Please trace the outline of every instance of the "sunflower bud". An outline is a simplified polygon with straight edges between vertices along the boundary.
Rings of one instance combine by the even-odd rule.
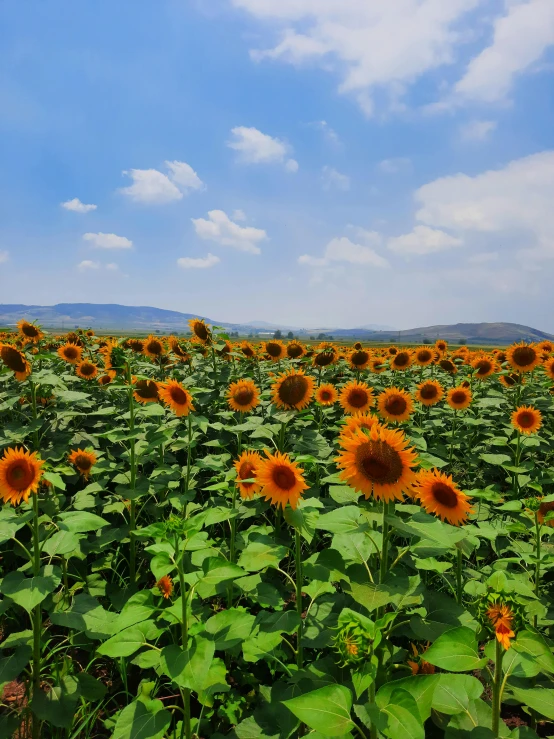
[[[336,634],[333,639],[335,649],[340,658],[340,662],[342,666],[359,664],[370,659],[378,633],[373,621],[347,608],[340,613]]]

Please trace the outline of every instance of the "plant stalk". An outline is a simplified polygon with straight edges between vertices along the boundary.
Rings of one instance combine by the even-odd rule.
[[[297,664],[299,670],[303,668],[303,648],[302,644],[303,630],[303,617],[302,588],[303,584],[302,565],[301,540],[300,532],[295,528],[295,549],[296,571],[296,605],[299,618],[299,622],[297,634]]]
[[[502,697],[502,663],[504,654],[504,650],[502,645],[498,639],[495,639],[496,644],[495,659],[495,666],[492,701],[492,730],[495,737],[499,737],[500,716]]]

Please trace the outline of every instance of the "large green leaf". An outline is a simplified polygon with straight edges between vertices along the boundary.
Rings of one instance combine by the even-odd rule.
[[[7,657],[0,659],[0,696],[1,694],[3,685],[17,678],[28,663],[31,657],[32,651],[30,646],[24,645],[17,648],[13,654]]]
[[[23,608],[29,613],[51,593],[55,590],[61,580],[59,569],[51,566],[46,566],[41,571],[41,575],[31,577],[27,577],[22,573],[14,570],[4,577],[0,586],[0,592],[12,599],[18,605]]]
[[[97,515],[86,511],[68,511],[70,512],[61,513],[58,518],[60,529],[76,533],[85,533],[91,531],[96,531],[104,527],[109,525],[109,522]]]
[[[212,617],[205,623],[204,628],[207,633],[212,635],[217,650],[223,650],[228,649],[239,644],[249,636],[252,630],[256,617],[242,609],[236,608],[232,608],[220,612]]]
[[[107,611],[101,606],[97,599],[87,594],[81,593],[75,597],[72,608],[67,611],[54,611],[50,613],[50,619],[55,625],[80,631],[84,631],[89,638],[98,639],[106,638],[112,634],[115,618],[114,614]]]
[[[147,621],[127,628],[116,634],[101,645],[97,649],[98,654],[116,658],[129,656],[148,643],[147,635],[154,623],[153,621]]]
[[[140,700],[127,705],[121,712],[118,717],[112,737],[112,739],[161,739],[164,735],[171,722],[171,713],[161,708],[162,704],[158,701],[151,702],[156,707],[160,708],[156,711],[151,710]]]
[[[528,688],[528,689],[512,687],[511,689],[515,699],[528,706],[533,710],[554,721],[554,689],[538,688]]]
[[[189,649],[184,650],[176,645],[167,646],[162,650],[160,666],[163,673],[170,677],[180,688],[188,688],[198,693],[205,688],[215,649],[214,641],[195,636]]]
[[[338,736],[343,737],[355,726],[350,716],[352,705],[352,694],[346,687],[339,685],[329,685],[322,688],[282,702],[302,723],[326,736],[333,737]]]
[[[391,698],[391,702],[381,709],[381,712],[387,716],[387,724],[383,731],[384,735],[390,739],[425,739],[425,731],[419,713],[416,701],[410,693],[402,689],[395,689],[392,693]]]
[[[486,658],[479,657],[477,640],[473,631],[466,627],[457,627],[443,633],[431,646],[425,653],[425,660],[434,665],[446,670],[454,672],[464,672],[480,668],[487,662]]]
[[[278,567],[280,561],[286,557],[289,551],[287,547],[277,544],[267,536],[262,539],[258,539],[250,542],[246,548],[242,551],[238,561],[238,565],[248,572],[256,572],[269,567]]]
[[[523,630],[517,634],[516,640],[512,643],[512,647],[520,656],[525,662],[536,669],[535,675],[543,672],[554,673],[554,656],[550,648],[544,639],[539,633]],[[527,676],[532,676],[527,670],[526,672]]]
[[[455,674],[440,674],[433,696],[432,702],[432,706],[436,711],[450,715],[454,715],[466,711],[470,701],[478,699],[482,695],[484,688],[482,683],[474,677],[469,675]]]

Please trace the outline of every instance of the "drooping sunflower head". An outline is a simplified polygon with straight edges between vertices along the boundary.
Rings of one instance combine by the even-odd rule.
[[[414,356],[414,360],[417,365],[422,366],[427,366],[431,364],[434,360],[434,354],[433,350],[425,346],[422,346],[415,350]]]
[[[390,365],[391,369],[396,370],[407,370],[411,366],[412,362],[412,353],[407,350],[401,350],[396,353],[390,360]]]
[[[153,359],[157,359],[161,357],[165,352],[164,343],[158,338],[151,335],[144,341],[143,348],[143,354]]]
[[[187,416],[192,411],[194,411],[193,400],[191,392],[176,380],[172,379],[164,383],[157,384],[157,396],[175,413],[177,417]],[[156,392],[156,388],[150,388],[146,391],[152,395],[152,400],[145,400],[139,401],[145,403],[157,400],[154,396]],[[154,381],[145,381],[155,385]]]
[[[138,402],[142,404],[147,404],[153,402],[157,402],[159,399],[159,386],[154,380],[146,379],[141,380],[135,380],[134,385],[135,389],[133,395]]]
[[[309,405],[314,393],[314,380],[311,376],[307,375],[301,370],[290,370],[280,375],[272,387],[272,401],[279,409],[292,409],[301,410]]]
[[[426,406],[432,406],[438,403],[444,395],[444,390],[441,384],[435,380],[427,380],[418,385],[415,395],[417,401]]]
[[[511,643],[511,639],[515,637],[515,633],[513,629],[515,614],[508,603],[494,602],[489,607],[486,612],[489,628],[494,631],[497,640],[505,650],[509,650]]]
[[[526,344],[523,342],[510,346],[507,351],[507,359],[513,369],[519,372],[528,372],[533,370],[540,362],[540,353],[534,344]]]
[[[110,384],[113,380],[116,374],[112,371],[108,371],[107,373],[103,375],[98,378],[98,384],[102,386],[104,386]]]
[[[459,526],[465,523],[472,510],[469,502],[470,498],[458,488],[451,477],[437,470],[430,470],[418,472],[415,493],[422,506],[427,512],[435,515],[453,525]]]
[[[501,365],[505,362],[507,361],[506,351],[497,349],[493,351],[493,354],[497,363]]]
[[[288,343],[286,348],[287,356],[291,359],[298,359],[302,357],[305,353],[305,348],[299,341],[293,340]]]
[[[97,457],[95,452],[84,449],[79,449],[71,452],[68,457],[69,463],[74,465],[84,478],[88,478],[91,474],[92,468],[97,461]]]
[[[137,338],[130,338],[125,342],[125,346],[133,351],[134,353],[141,354],[144,352],[144,344],[145,342]]]
[[[5,366],[6,366],[14,373],[16,380],[23,382],[31,373],[31,366],[25,357],[25,355],[14,347],[7,344],[0,344],[0,358]]]
[[[442,358],[436,364],[444,371],[452,375],[456,374],[458,371],[458,369],[454,363],[450,359]]]
[[[380,374],[386,371],[388,367],[387,366],[387,362],[385,358],[381,357],[376,357],[370,361],[370,368],[372,372],[376,374]]]
[[[471,365],[475,371],[474,373],[474,377],[479,380],[484,380],[496,372],[498,368],[495,362],[489,357],[485,355],[481,355],[472,360]]]
[[[21,448],[8,448],[0,460],[0,497],[4,503],[10,503],[14,506],[28,500],[31,493],[36,493],[43,473],[42,468],[44,462],[38,458],[36,453],[32,453]]]
[[[500,375],[499,380],[503,386],[509,389],[521,384],[524,382],[524,378],[522,374],[515,372]]]
[[[240,346],[240,350],[245,357],[249,359],[253,359],[256,355],[256,350],[249,341],[243,341]]]
[[[205,344],[210,342],[211,338],[211,331],[209,326],[205,323],[204,319],[190,319],[188,322],[191,331],[198,340]]]
[[[259,404],[259,390],[252,380],[248,379],[243,379],[230,384],[227,394],[228,403],[232,410],[244,413],[251,411]]]
[[[98,367],[94,364],[88,360],[84,360],[76,366],[76,374],[83,379],[87,380],[91,380],[95,378],[98,374]]]
[[[123,347],[121,347],[116,339],[109,338],[99,350],[99,353],[103,356],[104,367],[107,371],[112,370],[117,373],[117,370],[123,367],[125,360]]]
[[[387,389],[380,394],[377,399],[377,403],[379,414],[384,418],[389,421],[403,422],[409,420],[411,414],[414,408],[412,399],[410,393],[395,387]]]
[[[316,389],[315,398],[318,404],[325,406],[331,406],[335,404],[338,399],[338,393],[334,385],[327,383],[328,384],[323,384]]]
[[[369,366],[371,359],[371,354],[366,350],[362,349],[358,349],[351,352],[348,358],[351,368],[358,371],[365,370]]]
[[[77,364],[81,361],[82,353],[82,348],[76,344],[69,342],[59,347],[57,352],[60,357],[65,361],[71,364]]]
[[[242,499],[252,499],[254,495],[260,491],[261,487],[256,480],[257,475],[257,471],[262,459],[259,453],[255,451],[244,451],[239,458],[234,463],[234,467],[236,471],[236,478],[235,483],[239,490]]]
[[[25,342],[37,343],[42,339],[44,335],[40,328],[34,324],[23,319],[18,322],[17,326],[19,331],[19,335],[23,338]]]
[[[309,488],[303,476],[303,469],[299,468],[296,462],[292,462],[287,454],[278,453],[272,454],[266,451],[266,458],[261,460],[258,466],[256,479],[261,488],[261,495],[273,504],[284,509],[288,503],[295,510],[304,491]]]
[[[439,339],[435,342],[435,347],[441,354],[445,353],[448,349],[448,344],[445,340]]]
[[[318,346],[313,356],[313,366],[320,368],[325,367],[335,363],[338,358],[338,352],[336,347],[332,344],[324,342]]]
[[[173,593],[174,588],[172,580],[169,575],[164,575],[157,581],[156,586],[160,592],[164,599],[169,599]]]
[[[340,391],[339,400],[341,406],[346,414],[352,414],[363,413],[373,406],[375,401],[373,388],[363,382],[351,381],[344,386]]]
[[[282,359],[286,354],[286,348],[280,340],[275,339],[264,343],[264,348],[265,352],[268,356],[271,361],[276,362]]]
[[[181,345],[177,338],[171,337],[169,343],[171,350],[175,356],[179,358],[183,362],[190,362],[191,357],[186,348],[186,346]]]
[[[458,386],[449,390],[447,396],[447,402],[449,406],[455,410],[463,410],[468,408],[472,400],[472,394],[469,387]]]
[[[531,406],[520,406],[511,414],[511,422],[518,432],[527,435],[536,434],[541,427],[542,423],[542,415],[539,410]]]
[[[372,495],[387,502],[402,499],[404,493],[410,493],[415,480],[415,473],[412,468],[416,465],[416,455],[401,431],[395,430],[376,424],[367,432],[359,428],[354,430],[351,436],[343,434],[338,438],[343,450],[336,459],[338,467],[342,469],[340,476],[349,485],[368,498]]]

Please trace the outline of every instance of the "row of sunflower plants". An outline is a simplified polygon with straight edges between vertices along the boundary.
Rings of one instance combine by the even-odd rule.
[[[519,344],[488,353],[436,343],[433,348],[305,346],[299,342],[231,343],[225,334],[195,319],[188,340],[171,337],[117,339],[80,331],[58,337],[22,320],[16,333],[0,334],[0,537],[0,737],[151,739],[328,737],[484,739],[502,737],[533,739],[554,734],[553,576],[554,486],[553,344]]]

